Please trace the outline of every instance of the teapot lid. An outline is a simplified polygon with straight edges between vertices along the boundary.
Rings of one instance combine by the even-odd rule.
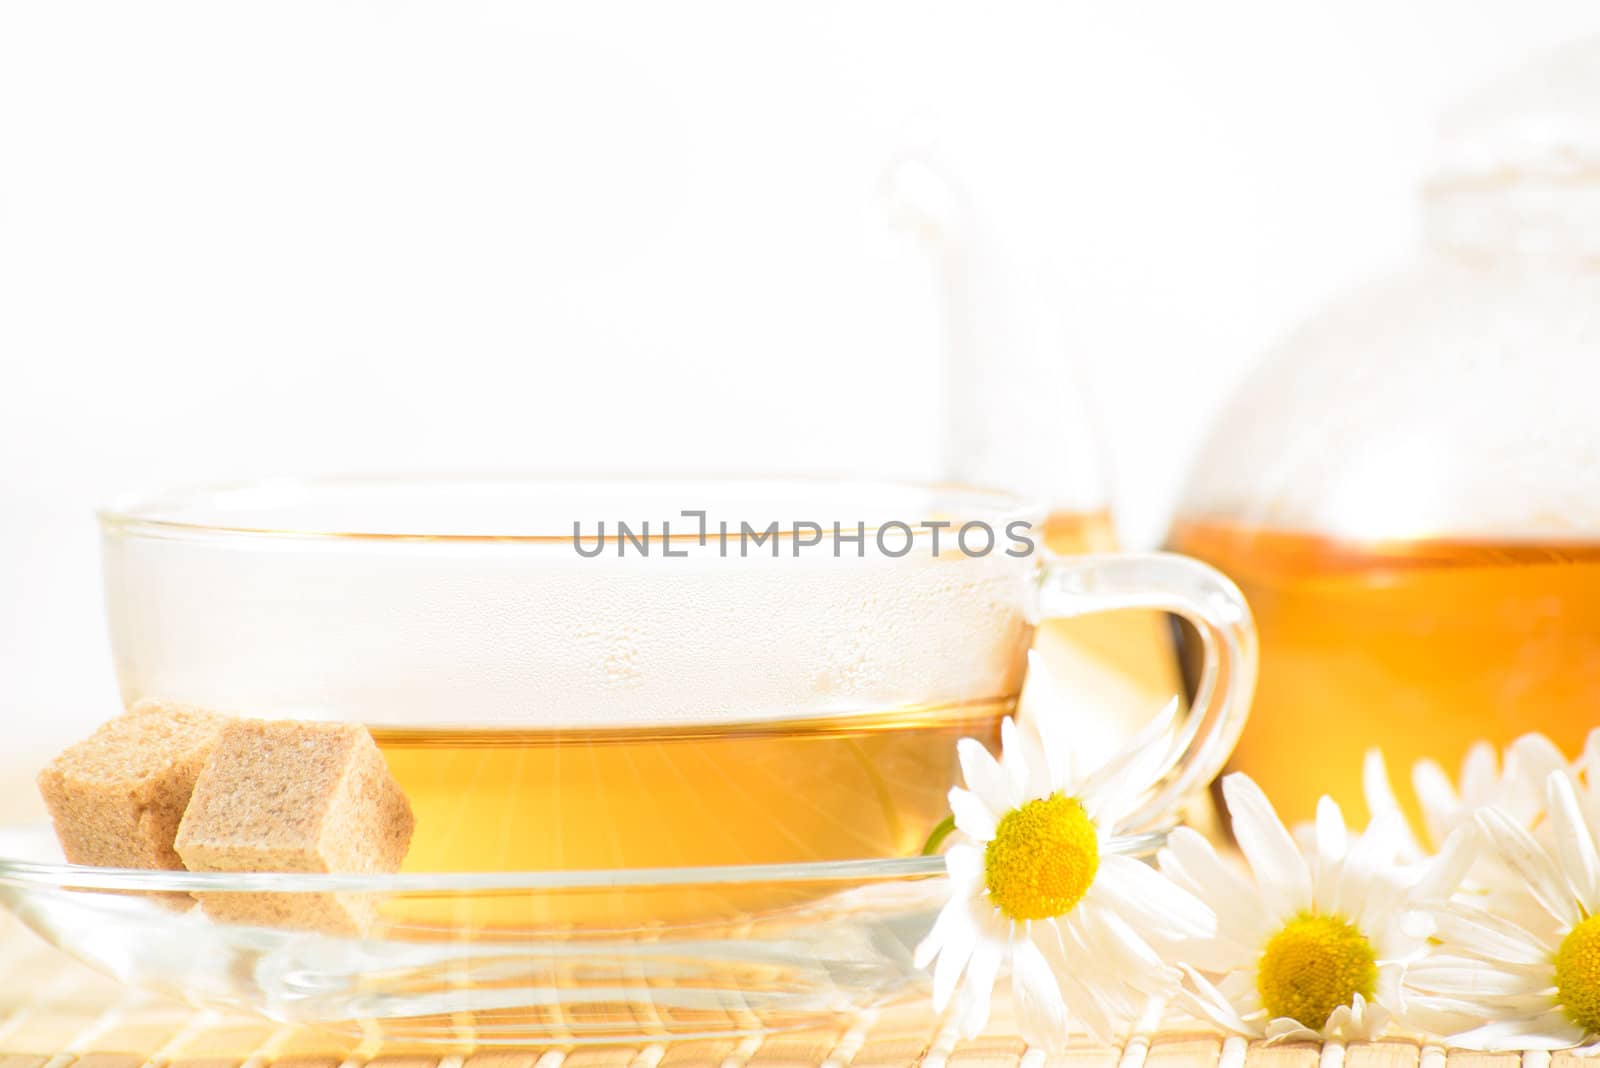
[[[1600,36],[1542,55],[1463,99],[1446,113],[1439,130],[1431,175],[1424,190],[1425,229],[1432,246],[1472,258],[1509,262],[1556,259],[1591,267],[1600,261]]]
[[[1600,181],[1600,37],[1593,37],[1539,56],[1468,95],[1446,111],[1439,128],[1429,188],[1463,183],[1505,185],[1527,180]]]

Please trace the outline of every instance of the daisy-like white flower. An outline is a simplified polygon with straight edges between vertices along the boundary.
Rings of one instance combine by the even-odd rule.
[[[1365,1039],[1378,1035],[1399,1007],[1399,980],[1405,963],[1420,951],[1422,942],[1404,929],[1411,885],[1399,878],[1395,862],[1403,830],[1396,812],[1378,818],[1359,836],[1350,835],[1338,806],[1325,796],[1319,804],[1312,843],[1299,848],[1258,786],[1243,774],[1224,778],[1223,789],[1236,838],[1250,869],[1249,876],[1220,856],[1204,838],[1186,827],[1174,831],[1160,857],[1161,871],[1209,905],[1217,915],[1217,933],[1210,939],[1183,947],[1186,1005],[1229,1031],[1272,1039]]]
[[[949,799],[960,839],[945,853],[951,896],[914,956],[919,968],[934,963],[933,998],[939,1012],[955,1000],[959,1026],[969,1037],[984,1027],[997,974],[1009,962],[1013,995],[1024,1039],[1044,1047],[1061,1047],[1075,1028],[1110,1042],[1143,1011],[1151,998],[1168,996],[1180,977],[1156,949],[1210,933],[1214,920],[1208,909],[1141,861],[1116,851],[1121,824],[1171,768],[1174,703],[1125,750],[1085,777],[1074,774],[1055,717],[1038,717],[1022,728],[1008,718],[1002,726],[1002,759],[998,761],[978,742],[966,738],[957,745],[966,788],[953,788]]]
[[[1553,1049],[1581,1046],[1600,1051],[1600,857],[1594,817],[1586,815],[1569,771],[1554,771],[1546,780],[1547,843],[1541,844],[1516,816],[1493,806],[1479,811],[1475,817],[1484,845],[1520,878],[1523,890],[1516,900],[1497,899],[1493,910],[1460,898],[1439,901],[1429,910],[1436,947],[1405,976],[1409,1006],[1420,1023],[1444,1033],[1466,1026],[1450,1039],[1454,1045],[1484,1050]]]
[[[1542,734],[1528,733],[1507,746],[1502,759],[1491,744],[1481,741],[1472,746],[1463,759],[1458,787],[1437,762],[1426,758],[1413,765],[1412,782],[1422,821],[1420,837],[1407,821],[1402,821],[1400,860],[1406,863],[1418,863],[1438,849],[1455,829],[1471,823],[1476,810],[1493,805],[1529,829],[1539,822],[1544,812],[1545,782],[1551,772],[1569,766],[1559,747]],[[1402,812],[1380,749],[1367,752],[1363,766],[1363,788],[1368,809],[1373,817]]]

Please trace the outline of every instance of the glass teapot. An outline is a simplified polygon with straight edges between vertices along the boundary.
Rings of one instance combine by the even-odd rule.
[[[1266,360],[1225,408],[1189,479],[1168,544],[1220,567],[1242,586],[1259,623],[1262,656],[1256,704],[1235,757],[1292,819],[1308,818],[1321,791],[1359,809],[1364,754],[1381,746],[1402,801],[1409,805],[1412,764],[1427,756],[1454,775],[1474,740],[1503,744],[1526,731],[1543,731],[1571,756],[1600,719],[1600,39],[1543,59],[1468,99],[1447,118],[1424,199],[1426,250],[1410,269],[1349,294],[1315,317]]]

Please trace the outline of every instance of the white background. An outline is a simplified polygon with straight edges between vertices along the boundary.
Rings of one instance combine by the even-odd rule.
[[[0,708],[13,767],[109,713],[115,701],[101,619],[93,506],[134,486],[271,473],[413,468],[810,470],[927,473],[938,450],[938,317],[917,250],[885,224],[877,190],[885,163],[903,148],[934,149],[997,216],[1023,259],[1053,266],[1044,300],[1065,321],[1061,357],[1079,361],[1103,426],[1112,500],[1129,544],[1156,544],[1209,414],[1251,359],[1341,285],[1406,256],[1416,240],[1415,199],[1436,117],[1447,100],[1532,52],[1600,28],[1600,6],[1584,0],[1461,0],[1016,5],[595,3],[97,3],[13,1],[0,7]]]

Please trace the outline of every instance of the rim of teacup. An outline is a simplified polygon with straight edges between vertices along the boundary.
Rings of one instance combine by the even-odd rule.
[[[337,539],[367,541],[570,543],[574,519],[590,516],[544,515],[537,522],[552,524],[546,531],[452,529],[445,523],[348,522],[330,523],[287,522],[270,518],[321,501],[349,506],[354,498],[379,494],[501,492],[546,509],[554,497],[599,508],[624,503],[639,509],[671,500],[695,506],[715,497],[722,502],[814,507],[853,496],[855,505],[879,507],[916,496],[945,505],[938,514],[955,525],[978,520],[999,527],[1018,521],[1042,522],[1047,512],[1043,502],[1011,492],[956,483],[858,477],[845,475],[560,474],[505,472],[391,472],[383,473],[278,477],[192,484],[125,494],[95,513],[107,534],[158,537]],[[658,530],[641,534],[643,541],[702,542],[705,534],[687,523],[668,535]],[[924,540],[935,533],[914,522],[928,517],[910,515],[910,537]],[[795,536],[792,529],[779,528],[779,539]],[[855,517],[840,515],[835,517],[854,525]],[[668,520],[679,521],[678,513],[663,513]],[[866,533],[877,532],[878,524],[867,524]]]

